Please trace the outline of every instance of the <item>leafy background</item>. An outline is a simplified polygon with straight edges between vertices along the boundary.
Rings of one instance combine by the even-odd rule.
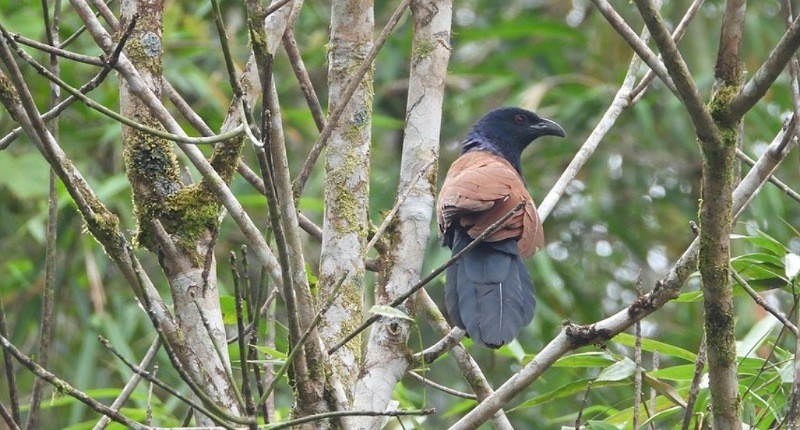
[[[558,332],[564,319],[586,324],[616,312],[631,302],[638,278],[649,290],[694,238],[688,221],[696,219],[701,159],[689,120],[678,101],[657,80],[638,104],[624,112],[545,224],[547,248],[527,263],[537,284],[538,314],[516,342],[496,352],[468,346],[495,387],[504,381]],[[531,193],[541,201],[604,112],[622,80],[633,53],[586,0],[568,2],[527,0],[488,2],[462,0],[455,3],[451,56],[442,124],[440,177],[458,153],[458,143],[471,123],[491,107],[520,104],[560,123],[568,131],[567,139],[543,139],[523,154],[523,169]],[[63,189],[59,189],[59,212],[56,334],[50,369],[92,395],[111,400],[131,374],[96,341],[103,334],[127,357],[141,357],[155,334],[125,283],[87,232]],[[14,343],[29,354],[35,351],[41,307],[48,176],[46,165],[27,139],[21,138],[0,156],[0,288]],[[630,421],[633,392],[630,334],[566,357],[509,405],[511,421],[520,428],[547,429],[572,424],[580,409],[593,428],[616,428]],[[213,128],[219,126],[231,95],[207,3],[168,1],[165,16],[165,75]],[[740,219],[734,244],[735,268],[762,290],[769,301],[789,315],[794,307],[797,282],[786,275],[784,255],[800,252],[800,205],[768,184]],[[683,290],[687,293],[643,322],[645,369],[652,370],[645,394],[654,386],[657,429],[679,425],[683,412],[672,399],[686,396],[701,338],[702,305],[695,276]],[[791,385],[794,341],[746,295],[737,297],[737,337],[740,341],[740,377],[747,423],[766,429],[781,415]],[[405,17],[376,60],[370,214],[375,224],[392,207],[397,183],[411,44],[411,21]],[[134,230],[129,188],[121,165],[120,126],[77,104],[62,116],[60,143],[129,230]],[[317,134],[285,55],[280,53],[275,68],[293,172],[298,170]],[[722,2],[708,0],[679,45],[703,94],[709,94]],[[318,93],[326,106],[326,47],[329,23],[328,2],[306,1],[295,35]],[[743,151],[757,157],[776,133],[791,106],[788,78],[784,76],[745,119]],[[770,0],[749,3],[743,54],[746,70],[754,71],[783,32],[780,2]],[[454,421],[475,402],[455,398],[405,378],[394,394],[403,407],[436,407],[439,413],[415,423],[422,428],[441,428]],[[41,40],[44,36],[38,3],[0,0],[0,21],[11,31]],[[44,427],[91,428],[96,414],[55,392],[44,406]],[[244,243],[234,224],[224,220],[217,253],[223,293],[231,295],[226,255]],[[238,41],[234,54],[242,63],[248,54],[241,2],[223,1],[222,5],[229,34]],[[420,372],[432,380],[460,390],[469,390],[453,361],[445,357]],[[302,212],[321,222],[323,173],[317,168],[299,202]],[[165,426],[179,425],[186,406],[156,390],[155,423]],[[239,178],[231,186],[259,225],[267,224],[265,200]],[[63,78],[77,87],[96,72],[89,67],[62,61]],[[117,79],[112,76],[90,96],[110,107],[118,106]],[[422,317],[409,344],[415,351],[437,340]],[[48,85],[28,67],[22,67],[41,107],[46,106]],[[796,152],[776,174],[795,189],[800,183]],[[426,273],[450,256],[433,238],[427,249]],[[134,419],[144,415],[147,387],[141,386],[125,411]],[[676,24],[689,1],[665,2],[662,14]],[[62,19],[62,39],[81,26],[67,4]],[[642,28],[630,2],[613,2],[633,28]],[[98,56],[99,52],[85,34],[69,49]],[[383,25],[395,5],[376,1],[376,23]],[[182,386],[162,354],[159,376]],[[438,302],[443,303],[443,279],[426,287]],[[15,125],[6,112],[0,110],[0,133],[6,133]],[[285,418],[292,400],[286,389],[277,400]],[[278,329],[276,359],[287,349],[284,330]],[[707,386],[695,409],[698,419],[706,412]],[[33,382],[30,373],[18,372],[23,392]],[[310,256],[310,273],[315,273],[316,256]],[[149,273],[157,273],[155,261],[148,261]],[[0,402],[8,402],[6,389],[1,389]]]

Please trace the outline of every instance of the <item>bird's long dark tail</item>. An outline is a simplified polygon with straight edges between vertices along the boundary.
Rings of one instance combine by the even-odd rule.
[[[508,239],[497,242],[483,242],[474,247],[459,260],[448,268],[445,289],[447,311],[454,324],[466,330],[467,334],[477,343],[496,349],[516,338],[521,328],[530,323],[535,311],[534,285],[519,255],[517,240]],[[452,244],[453,255],[457,253],[473,240],[463,231],[456,230]]]

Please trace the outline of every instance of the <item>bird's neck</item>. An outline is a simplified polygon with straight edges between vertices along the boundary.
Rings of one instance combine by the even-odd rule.
[[[517,172],[521,174],[521,156],[522,148],[517,148],[513,145],[501,142],[496,138],[492,138],[473,132],[468,135],[466,139],[462,142],[462,154],[473,151],[486,151],[499,156],[505,159],[514,167]]]

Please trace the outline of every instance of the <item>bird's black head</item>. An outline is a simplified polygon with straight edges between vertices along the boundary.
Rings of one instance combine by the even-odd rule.
[[[474,124],[462,145],[462,153],[474,149],[488,150],[504,157],[519,171],[521,153],[532,141],[542,136],[554,136],[565,137],[565,132],[562,127],[552,121],[538,116],[534,113],[517,107],[503,107],[491,111],[485,115]]]

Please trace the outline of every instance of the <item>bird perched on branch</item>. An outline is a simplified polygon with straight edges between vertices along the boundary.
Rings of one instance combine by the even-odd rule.
[[[481,345],[497,348],[513,340],[522,327],[531,322],[535,308],[534,285],[521,259],[532,256],[543,244],[542,225],[521,174],[520,160],[522,151],[534,140],[543,136],[565,136],[564,130],[556,123],[523,109],[512,107],[505,107],[490,111],[473,125],[463,142],[461,156],[451,165],[438,197],[437,214],[442,243],[456,254],[487,229],[524,201],[524,206],[461,258],[448,268],[445,289],[447,311],[452,322],[466,331],[468,336]]]

